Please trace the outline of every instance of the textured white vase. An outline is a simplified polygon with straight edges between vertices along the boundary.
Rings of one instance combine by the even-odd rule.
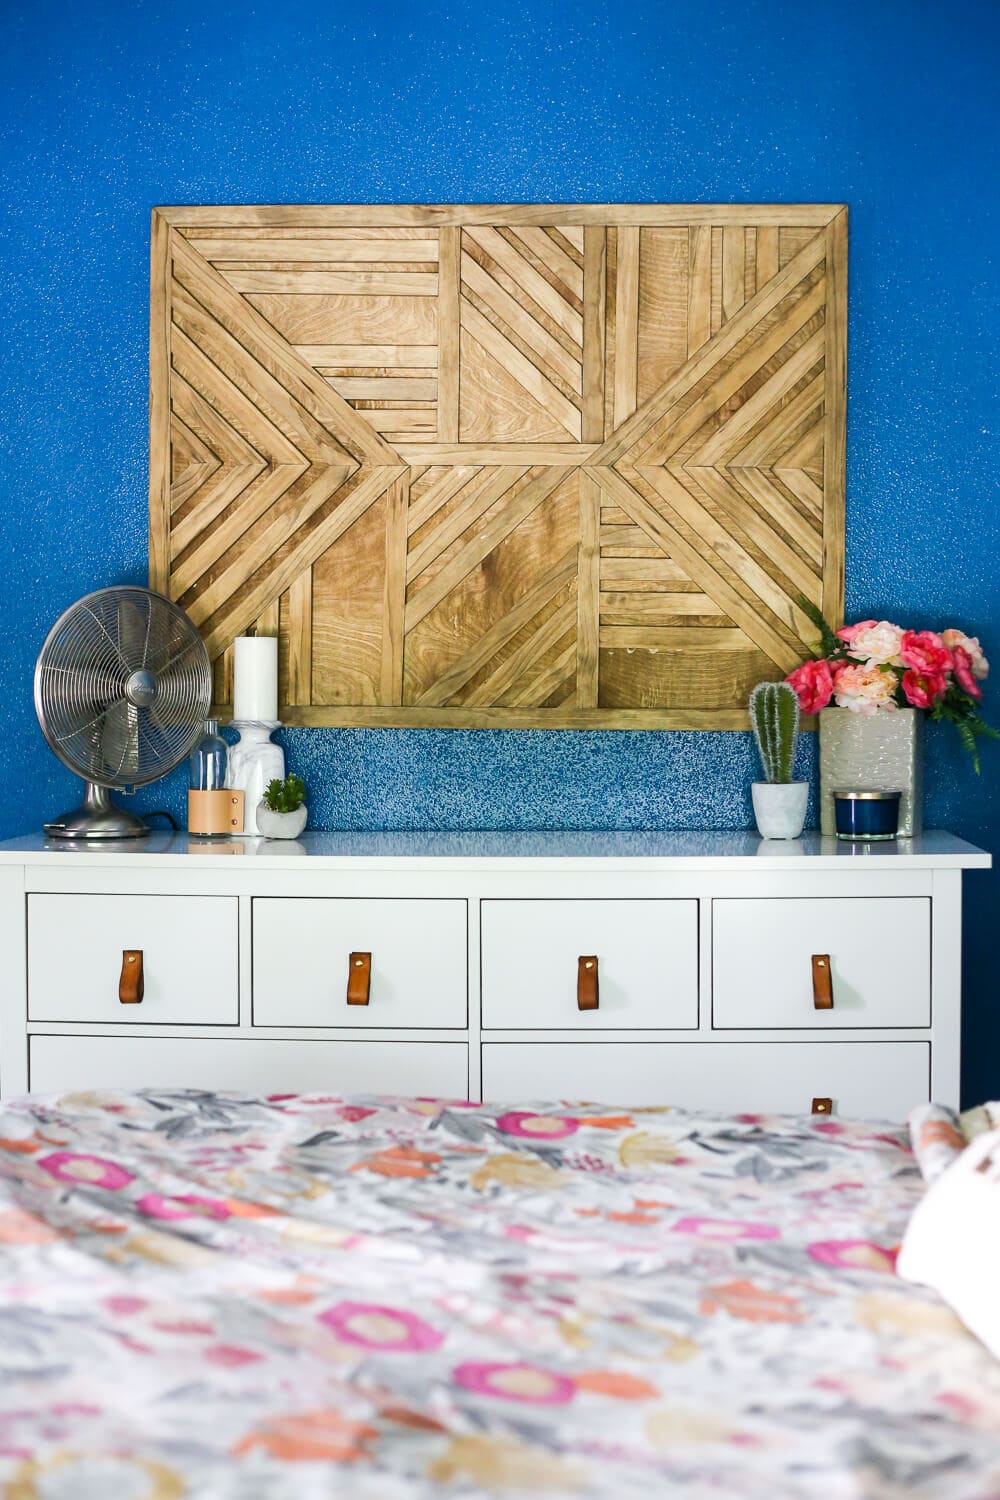
[[[285,775],[285,761],[283,749],[270,741],[270,734],[280,726],[276,721],[234,721],[231,726],[239,732],[240,739],[229,748],[226,784],[228,788],[242,790],[244,794],[244,835],[256,835],[262,832],[257,826],[256,811],[267,786],[272,779],[283,780]]]
[[[809,782],[799,781],[784,784],[774,783],[753,783],[751,788],[753,805],[758,831],[763,839],[780,840],[797,839],[802,831],[807,810]]]
[[[304,804],[290,812],[275,811],[268,807],[266,803],[260,802],[256,809],[256,821],[258,832],[265,837],[271,839],[297,839],[304,829],[308,818],[308,807]]]
[[[819,715],[820,745],[820,813],[822,834],[829,837],[836,833],[834,790],[862,788],[901,791],[898,833],[901,838],[919,835],[922,829],[923,797],[923,712],[908,707],[865,716],[840,708],[826,708]]]

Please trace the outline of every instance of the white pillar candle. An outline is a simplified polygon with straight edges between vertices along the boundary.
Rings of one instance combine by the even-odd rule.
[[[239,722],[255,721],[274,724],[278,717],[278,641],[276,637],[259,636],[251,637],[243,636],[235,639],[233,720]]]

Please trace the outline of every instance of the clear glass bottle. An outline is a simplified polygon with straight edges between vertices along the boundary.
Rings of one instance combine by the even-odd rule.
[[[228,757],[228,745],[219,732],[219,721],[215,719],[205,721],[203,736],[190,755],[190,788],[195,791],[213,791],[225,789]]]

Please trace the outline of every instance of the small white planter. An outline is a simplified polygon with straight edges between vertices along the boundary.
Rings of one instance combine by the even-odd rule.
[[[262,801],[257,805],[256,812],[257,831],[265,837],[272,839],[297,839],[305,828],[308,816],[308,807],[304,804],[292,812],[280,812],[272,810]]]
[[[752,799],[758,831],[763,839],[797,839],[801,833],[804,825],[808,800],[809,782],[800,781],[784,784],[752,783]]]

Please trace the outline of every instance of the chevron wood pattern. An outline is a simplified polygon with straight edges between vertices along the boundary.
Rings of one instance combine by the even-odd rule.
[[[199,625],[213,661],[219,712],[232,700],[232,640],[249,629],[278,636],[283,721],[302,724],[570,727],[743,727],[750,687],[793,666],[812,637],[802,597],[839,621],[843,605],[847,211],[839,205],[412,206],[158,208],[153,214],[151,295],[150,578]]]

